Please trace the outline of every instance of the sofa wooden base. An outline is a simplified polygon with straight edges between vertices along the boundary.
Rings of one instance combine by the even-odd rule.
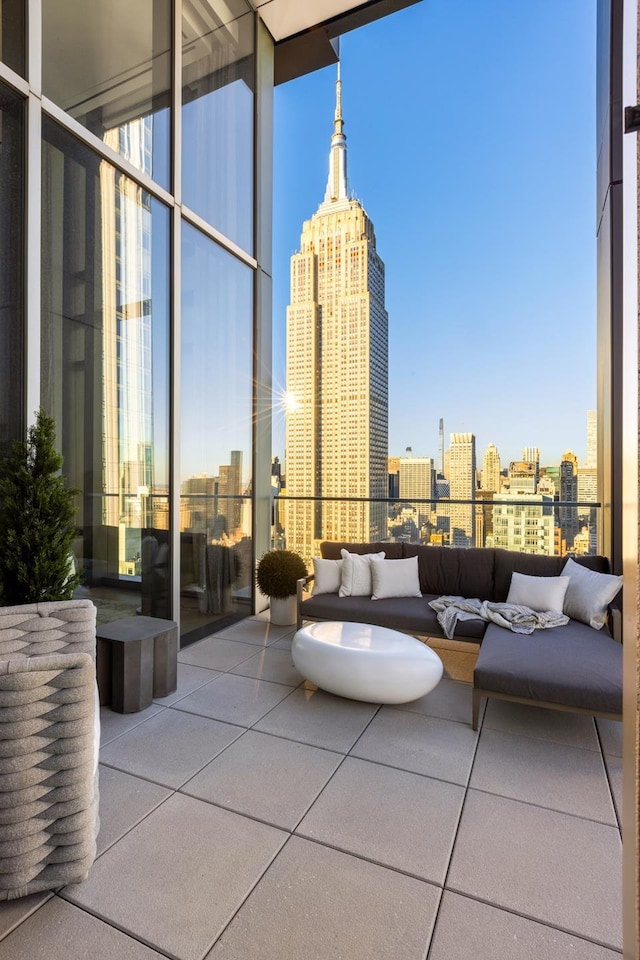
[[[617,721],[622,721],[622,714],[617,714],[602,712],[594,712],[593,710],[570,706],[552,702],[533,699],[528,699],[482,689],[474,687],[473,692],[472,715],[472,730],[478,730],[479,712],[482,697],[498,699],[511,702],[550,709]]]

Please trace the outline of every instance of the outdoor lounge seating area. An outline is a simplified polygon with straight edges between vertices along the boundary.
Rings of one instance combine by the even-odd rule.
[[[451,621],[450,638],[481,645],[474,673],[473,726],[477,726],[481,697],[494,697],[616,720],[622,720],[622,656],[619,597],[623,578],[610,575],[609,560],[601,556],[568,557],[532,555],[500,549],[454,549],[399,543],[343,543],[326,541],[321,544],[322,557],[314,560],[314,575],[298,582],[298,625],[305,618],[365,623],[389,627],[432,638],[442,637],[445,632],[441,616],[433,607],[458,600],[477,598],[476,608],[488,602],[490,622],[473,612]],[[532,621],[551,617],[545,629],[526,627],[531,637],[504,618],[514,611]],[[302,590],[312,582],[312,594],[306,598]]]
[[[0,905],[0,960],[78,960],[122,957],[131,960],[237,960],[285,958],[375,960],[613,960],[621,955],[621,845],[620,840],[621,724],[496,700],[481,705],[478,732],[470,727],[472,685],[443,678],[434,690],[418,701],[391,707],[342,699],[305,684],[292,665],[290,649],[295,627],[273,627],[264,614],[242,621],[179,652],[178,690],[139,713],[121,714],[102,708],[99,854],[85,882]]]

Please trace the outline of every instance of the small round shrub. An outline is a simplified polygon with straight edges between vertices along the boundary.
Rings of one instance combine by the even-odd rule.
[[[301,556],[295,552],[287,550],[272,550],[263,555],[258,564],[256,576],[257,585],[266,596],[282,599],[295,594],[297,580],[307,576],[307,569]]]

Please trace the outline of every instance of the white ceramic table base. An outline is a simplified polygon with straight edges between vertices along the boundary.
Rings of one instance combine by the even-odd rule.
[[[328,621],[311,623],[296,632],[292,645],[292,656],[295,667],[301,675],[324,690],[346,698],[375,703],[393,704],[410,702],[423,696],[432,690],[442,678],[443,666],[441,660],[430,648],[415,638],[391,629],[367,624]]]

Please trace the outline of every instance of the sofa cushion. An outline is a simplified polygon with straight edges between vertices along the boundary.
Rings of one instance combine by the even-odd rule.
[[[569,585],[569,576],[552,577],[530,576],[514,571],[506,603],[528,607],[531,610],[540,612],[551,611],[563,612],[564,599]]]
[[[343,562],[342,560],[331,560],[314,557],[312,561],[314,570],[314,577],[312,591],[313,595],[327,594],[337,594],[340,588]]]
[[[323,541],[320,545],[321,554],[323,558],[332,559],[341,559],[341,550],[344,549],[353,554],[363,555],[363,554],[384,552],[387,559],[401,559],[403,556],[403,544],[400,542],[389,542],[357,543],[328,541]]]
[[[514,551],[509,551],[497,548],[494,552],[495,556],[494,575],[494,595],[490,598],[498,602],[505,602],[509,591],[512,574],[516,572],[531,576],[552,577],[560,576],[567,560],[567,556],[549,556],[525,554]],[[610,573],[610,566],[607,558],[600,556],[587,556],[575,558],[577,562],[589,569],[604,573]]]
[[[385,552],[361,555],[349,553],[345,548],[341,552],[343,563],[341,574],[341,582],[338,593],[341,598],[353,596],[363,596],[370,597],[372,593],[372,576],[371,569],[373,564],[383,561],[385,557]]]
[[[418,562],[417,557],[398,560],[386,560],[382,563],[371,563],[372,599],[377,600],[389,598],[399,598],[420,597],[421,593],[419,585]]]
[[[420,588],[423,594],[450,595],[461,596],[466,598],[493,599],[494,581],[494,550],[486,548],[448,548],[432,547],[413,544],[404,544],[404,557],[418,556],[420,580]]]
[[[601,629],[606,621],[608,605],[613,601],[621,589],[623,580],[622,576],[615,576],[587,569],[569,557],[562,573],[570,578],[563,609],[567,615],[596,629]]]
[[[492,623],[487,627],[474,672],[474,686],[480,689],[533,700],[545,701],[601,713],[620,714],[622,709],[622,646],[611,638],[605,628],[599,632],[581,623],[572,620],[565,626],[536,631],[530,636],[517,635]]]
[[[301,618],[369,623],[415,634],[438,637],[444,636],[434,612],[429,606],[429,600],[436,599],[434,595],[411,598],[387,598],[380,600],[373,600],[369,597],[353,597],[341,598],[335,595],[326,594],[311,597],[300,604]],[[475,619],[461,622],[457,625],[455,638],[472,641],[480,641],[487,625],[484,621]]]

